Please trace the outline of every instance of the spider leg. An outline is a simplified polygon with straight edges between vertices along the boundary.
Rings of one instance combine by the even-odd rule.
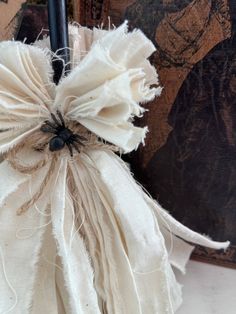
[[[75,139],[74,138],[73,143],[78,144],[82,146],[85,146],[85,144],[81,141],[79,139]]]
[[[72,144],[74,148],[75,148],[78,153],[80,153],[80,150],[76,142],[73,141]]]
[[[51,133],[55,134],[56,133],[56,129],[51,126],[47,124],[43,124],[40,129],[41,131],[47,133]]]
[[[71,157],[73,157],[73,152],[72,143],[68,142],[66,142],[66,144],[70,152]]]
[[[58,120],[54,114],[52,113],[51,112],[51,116],[56,125],[60,127],[62,126],[60,122],[59,120],[58,122]]]
[[[87,139],[85,137],[78,134],[73,134],[74,139],[75,138],[79,138],[78,139],[86,141]]]
[[[47,120],[43,123],[49,126],[53,129],[57,130],[57,126],[56,126],[51,122]]]
[[[83,146],[85,146],[85,144],[81,141],[86,140],[86,138],[82,136],[80,136],[76,134],[75,133],[72,137],[72,140],[77,143]]]
[[[57,109],[57,114],[60,120],[63,127],[65,127],[65,122],[63,117],[60,111],[58,110]]]

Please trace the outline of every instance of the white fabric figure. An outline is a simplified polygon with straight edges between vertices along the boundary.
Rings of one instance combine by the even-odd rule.
[[[56,87],[52,81],[51,54],[47,38],[32,45],[12,41],[0,43],[0,128],[5,131],[0,133],[0,152],[5,154],[5,159],[0,165],[0,313],[26,314],[31,313],[70,314],[157,314],[174,313],[181,303],[181,288],[175,280],[171,264],[183,271],[194,246],[180,239],[217,249],[226,248],[229,243],[215,242],[186,228],[174,219],[144,192],[134,180],[127,166],[114,151],[125,153],[134,150],[144,140],[147,128],[135,127],[132,122],[134,117],[141,117],[144,111],[140,104],[151,100],[161,92],[156,72],[147,59],[156,49],[140,30],[128,32],[126,22],[118,28],[109,31],[70,26],[71,74],[64,76]]]

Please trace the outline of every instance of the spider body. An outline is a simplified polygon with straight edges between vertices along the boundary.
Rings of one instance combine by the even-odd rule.
[[[66,143],[71,142],[71,139],[73,139],[73,134],[71,130],[67,128],[62,128],[64,129],[58,130],[57,135],[52,138],[49,143],[49,147],[50,151],[55,151],[63,149]]]
[[[62,149],[66,146],[67,146],[70,152],[70,155],[73,156],[73,148],[74,148],[79,152],[80,152],[79,147],[79,145],[85,146],[84,145],[83,141],[87,140],[82,136],[75,134],[67,127],[66,128],[65,122],[60,111],[57,111],[57,113],[58,119],[52,112],[51,115],[53,122],[46,120],[40,129],[42,132],[55,134],[55,136],[50,139],[49,144],[49,150],[53,152],[58,151]]]

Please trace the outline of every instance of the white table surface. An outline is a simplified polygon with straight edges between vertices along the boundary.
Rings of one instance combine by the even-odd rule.
[[[193,261],[190,261],[187,266],[187,270],[186,275],[182,275],[176,269],[175,273],[178,281],[183,285],[183,303],[176,314],[236,314],[236,270]]]

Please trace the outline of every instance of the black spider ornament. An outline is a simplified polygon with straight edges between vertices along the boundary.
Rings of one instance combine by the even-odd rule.
[[[86,141],[86,138],[77,134],[74,134],[70,129],[66,127],[64,119],[62,116],[61,112],[58,109],[57,112],[58,119],[55,114],[51,113],[51,115],[53,122],[46,120],[42,126],[41,126],[40,130],[45,133],[51,133],[56,135],[50,139],[49,144],[49,150],[53,152],[63,149],[66,144],[70,152],[70,154],[73,158],[73,148],[75,148],[77,152],[79,152],[80,154],[79,146],[84,146],[83,140],[84,141]]]

